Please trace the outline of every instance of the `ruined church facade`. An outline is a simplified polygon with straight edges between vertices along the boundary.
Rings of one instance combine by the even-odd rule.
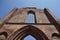
[[[39,9],[32,7],[28,7],[26,8],[22,8],[18,9],[20,8],[15,8],[7,15],[2,19],[0,19],[0,40],[24,40],[25,37],[29,35],[34,36],[32,37],[36,38],[36,40],[60,40],[60,20],[58,23],[58,20],[52,13],[48,8],[40,9]],[[30,14],[31,12],[34,16],[34,23],[29,23],[25,22],[26,18],[26,16]]]

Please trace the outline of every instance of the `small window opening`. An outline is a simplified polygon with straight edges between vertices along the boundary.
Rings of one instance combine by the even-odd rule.
[[[34,12],[30,11],[29,11],[26,17],[25,23],[35,23],[35,16]]]

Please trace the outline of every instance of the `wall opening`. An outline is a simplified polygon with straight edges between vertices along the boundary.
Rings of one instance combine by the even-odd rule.
[[[33,36],[29,35],[25,37],[24,40],[36,40]]]
[[[50,40],[48,38],[42,31],[31,25],[27,25],[29,26],[25,26],[22,28],[13,33],[8,39],[9,40],[29,40],[29,39],[32,40],[32,39],[35,40]],[[28,38],[28,39],[27,39],[27,38]]]
[[[29,11],[26,17],[25,23],[35,23],[36,21],[35,13],[33,11]]]

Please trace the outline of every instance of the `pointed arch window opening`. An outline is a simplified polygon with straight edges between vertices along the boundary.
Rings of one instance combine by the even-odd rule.
[[[31,35],[29,35],[27,36],[22,40],[36,40],[36,38]]]
[[[25,23],[36,23],[36,17],[35,12],[31,11],[28,11],[25,21]]]
[[[11,35],[11,36],[9,36],[8,40],[15,40],[16,38],[17,40],[20,39],[20,40],[23,40],[26,39],[26,36],[28,39],[29,35],[33,35],[30,37],[33,38],[34,40],[49,40],[48,37],[43,32],[35,27],[30,25],[26,26],[16,31],[16,32]],[[29,29],[32,29],[29,31]],[[25,30],[24,30],[25,29]],[[28,30],[28,31],[27,31]],[[33,30],[33,31],[32,31]]]

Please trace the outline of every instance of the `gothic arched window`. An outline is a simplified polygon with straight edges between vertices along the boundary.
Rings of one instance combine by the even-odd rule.
[[[36,38],[32,37],[34,36],[29,35],[25,37],[24,40],[36,40]]]
[[[29,40],[30,37],[30,40],[49,40],[47,36],[40,30],[38,29],[34,26],[29,25],[27,26],[26,26],[20,29],[15,32],[10,36],[9,36],[8,40]]]
[[[35,13],[33,11],[29,11],[26,17],[25,23],[35,23],[36,22],[35,18],[36,20]]]

